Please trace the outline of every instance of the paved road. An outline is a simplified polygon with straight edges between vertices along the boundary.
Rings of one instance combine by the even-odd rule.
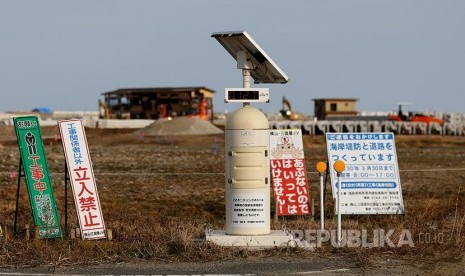
[[[295,275],[345,275],[349,276],[356,275],[426,275],[424,270],[415,267],[393,262],[387,265],[377,266],[376,268],[364,269],[356,266],[354,261],[347,257],[336,257],[324,258],[320,257],[312,260],[306,259],[280,259],[274,258],[265,260],[262,258],[258,260],[248,259],[240,259],[233,261],[212,262],[200,263],[176,263],[168,264],[150,263],[146,262],[142,263],[132,263],[106,264],[94,266],[65,266],[54,269],[50,267],[24,268],[22,269],[0,269],[0,276],[4,275],[9,276],[49,275],[53,273],[60,275]]]
[[[170,264],[162,263],[148,263],[150,262],[138,263],[106,264],[95,266],[81,266],[59,267],[54,270],[50,267],[44,267],[17,269],[0,269],[0,275],[28,275],[51,274],[51,273],[67,275],[220,275],[322,275],[353,275],[357,275],[361,272],[351,274],[357,270],[342,259],[331,259],[331,261],[322,258],[310,261],[308,260],[278,259],[274,259],[261,260],[240,259],[233,261],[212,262],[200,263],[174,263]]]

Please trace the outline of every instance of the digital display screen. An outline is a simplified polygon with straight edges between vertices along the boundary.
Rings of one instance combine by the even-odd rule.
[[[258,100],[259,98],[259,92],[258,90],[242,91],[229,90],[228,93],[228,99],[231,100]]]
[[[225,88],[225,102],[227,103],[240,102],[245,103],[256,102],[269,103],[269,88]]]

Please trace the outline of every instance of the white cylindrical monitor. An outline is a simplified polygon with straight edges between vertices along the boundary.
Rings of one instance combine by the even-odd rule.
[[[230,235],[265,235],[270,233],[270,180],[269,157],[269,124],[265,115],[259,110],[250,106],[246,106],[237,110],[228,117],[225,130],[225,189],[226,211],[226,233]]]

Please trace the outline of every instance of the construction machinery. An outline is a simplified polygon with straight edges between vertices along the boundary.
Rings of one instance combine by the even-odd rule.
[[[110,113],[108,108],[104,102],[100,99],[98,99],[99,111],[99,118],[109,119],[110,117]]]
[[[283,117],[288,120],[301,120],[303,119],[303,115],[300,113],[296,113],[292,111],[292,108],[290,103],[284,95],[282,98],[282,110],[280,110],[280,112]]]
[[[398,103],[398,110],[397,115],[392,115],[388,117],[388,120],[393,121],[398,121],[419,122],[423,122],[429,124],[436,123],[442,125],[444,124],[444,121],[438,118],[420,113],[414,112],[406,112],[402,111],[402,107],[405,106],[410,105],[414,105],[411,103],[402,102]]]

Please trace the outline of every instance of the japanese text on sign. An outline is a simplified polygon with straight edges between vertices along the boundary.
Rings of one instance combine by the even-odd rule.
[[[59,126],[62,137],[64,151],[67,164],[77,212],[83,239],[94,239],[105,238],[105,227],[102,214],[96,185],[89,154],[83,126],[80,120],[59,121]]]
[[[47,163],[38,121],[37,117],[32,116],[14,118],[15,128],[24,172],[35,225],[39,226],[39,236],[42,238],[52,238],[61,237],[62,233],[53,192],[53,187],[50,180]]]
[[[291,130],[270,130],[271,166],[271,175],[276,202],[278,215],[287,215],[310,214],[308,189],[306,171],[302,140],[301,131],[297,129]]]
[[[232,224],[235,227],[257,227],[265,224],[265,217],[266,215],[264,206],[265,200],[261,194],[255,193],[250,194],[244,194],[240,197],[236,197],[232,198]]]
[[[342,214],[392,214],[403,213],[403,202],[393,133],[327,133],[326,136],[328,156],[330,163],[340,160],[346,164],[346,168],[341,174],[341,210]],[[333,197],[334,198],[339,187],[337,180],[336,172],[330,166]]]

